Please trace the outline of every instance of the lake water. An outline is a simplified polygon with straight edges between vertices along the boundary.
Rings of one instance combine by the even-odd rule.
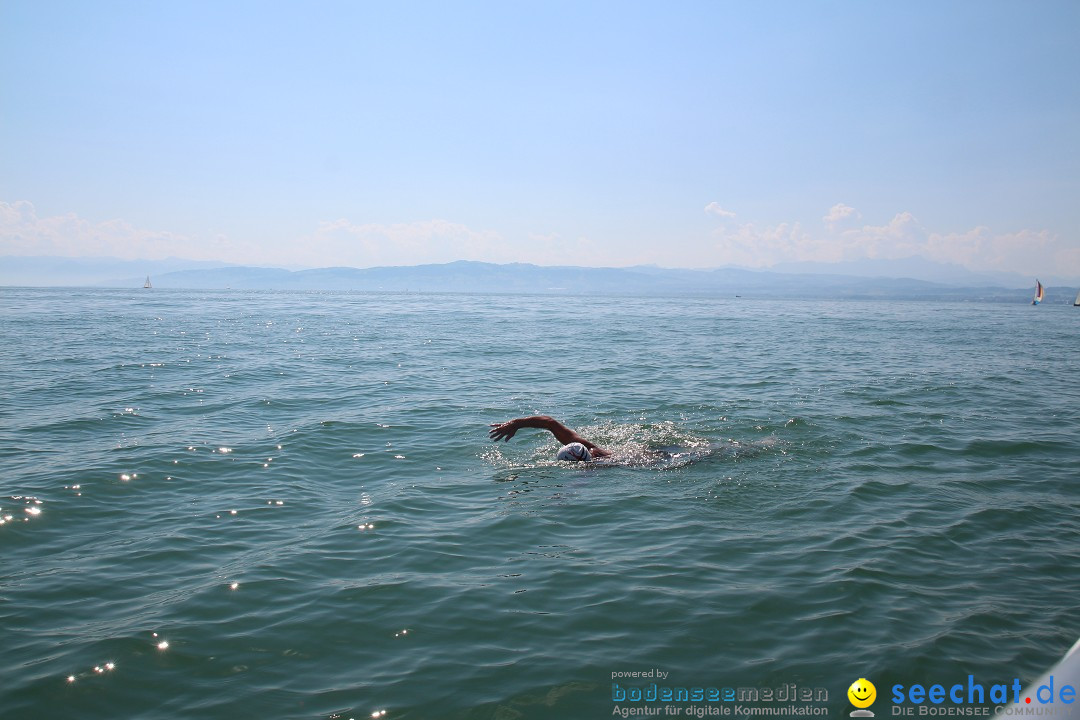
[[[1080,636],[1080,309],[1062,306],[686,299],[0,288],[0,469],[0,716],[15,718],[608,718],[619,708],[618,688],[660,686],[826,688],[828,717],[848,716],[847,687],[859,677],[875,681],[881,718],[893,684],[1031,681]],[[558,463],[551,435],[531,429],[498,446],[487,440],[488,424],[540,412],[554,416],[629,461],[607,465]],[[659,669],[665,679],[621,675]],[[656,447],[675,454],[651,461]]]

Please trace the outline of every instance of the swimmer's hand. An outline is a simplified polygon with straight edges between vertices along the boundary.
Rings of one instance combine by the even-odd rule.
[[[512,438],[521,427],[521,419],[516,419],[502,423],[494,423],[489,427],[493,428],[489,432],[489,437],[493,440],[497,442],[501,440],[508,441]]]
[[[549,416],[531,416],[514,419],[503,423],[491,424],[489,434],[492,440],[496,441],[503,440],[507,441],[513,437],[519,429],[532,428],[546,430],[552,433],[560,444],[565,445],[576,442],[581,443],[596,457],[604,457],[612,455],[610,451],[600,448],[590,441],[582,437],[576,432]]]

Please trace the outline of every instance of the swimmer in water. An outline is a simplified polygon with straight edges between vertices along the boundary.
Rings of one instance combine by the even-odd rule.
[[[508,441],[522,428],[535,428],[550,431],[563,446],[557,454],[557,459],[571,461],[587,461],[594,458],[609,457],[614,453],[598,446],[549,416],[530,416],[492,424],[489,436],[495,441],[503,440]]]

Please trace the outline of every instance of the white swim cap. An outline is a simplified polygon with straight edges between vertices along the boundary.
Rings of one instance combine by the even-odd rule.
[[[563,461],[588,461],[592,459],[591,452],[581,443],[576,442],[563,446],[557,453],[557,459]]]

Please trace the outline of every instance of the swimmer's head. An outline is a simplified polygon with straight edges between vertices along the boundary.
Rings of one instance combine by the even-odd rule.
[[[557,459],[563,461],[588,461],[592,459],[591,452],[581,443],[577,442],[573,442],[562,447],[557,454]]]

